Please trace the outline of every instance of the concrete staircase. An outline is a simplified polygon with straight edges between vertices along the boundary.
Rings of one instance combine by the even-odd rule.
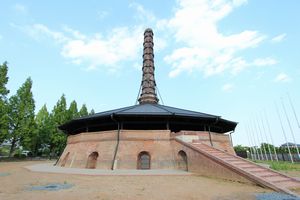
[[[204,144],[199,141],[187,142],[181,140],[177,139],[176,140],[185,145],[197,151],[212,160],[235,172],[239,174],[245,178],[261,186],[269,188],[279,192],[282,192],[298,196],[290,190],[293,189],[300,188],[300,181],[296,179],[280,173],[276,171],[269,169],[247,160],[237,156],[228,153],[208,145]]]

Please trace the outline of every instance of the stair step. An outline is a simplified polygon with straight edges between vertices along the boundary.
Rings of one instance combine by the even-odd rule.
[[[227,162],[231,162],[240,161],[240,159],[234,158],[230,158],[226,159],[222,159]]]
[[[213,150],[204,150],[204,151],[212,153],[221,153],[219,151]],[[203,149],[202,148],[202,150],[203,150]]]
[[[233,157],[229,156],[219,156],[220,159],[225,160]]]
[[[264,177],[265,180],[272,182],[277,182],[277,183],[282,181],[291,180],[290,178],[285,177],[281,175],[277,175],[279,176]]]
[[[246,164],[246,162],[240,161],[230,161],[232,162],[227,162],[233,165],[238,166],[245,164]]]
[[[264,178],[278,176],[278,174],[273,172],[267,172],[265,173],[259,174],[255,173],[255,174],[261,176],[259,177],[264,177]]]
[[[292,180],[288,180],[284,181],[272,182],[275,183],[277,185],[279,185],[286,188],[298,188],[300,187],[300,183],[296,181]]]
[[[216,152],[218,153],[210,153],[213,155],[227,155],[221,152]]]
[[[277,176],[278,174],[268,170],[264,170],[266,171],[250,172],[258,176],[263,177],[273,176]]]
[[[246,170],[251,173],[262,172],[266,172],[269,170],[262,168],[261,168],[256,167],[256,168],[251,169],[253,170]]]
[[[242,166],[238,166],[239,168],[246,169],[252,169],[256,168],[256,166],[250,165],[246,165]]]
[[[285,180],[281,180],[273,181],[272,182],[277,184],[280,183],[290,182],[294,182],[294,180],[288,177],[287,176]]]
[[[249,166],[256,167],[258,166],[251,164],[253,163],[245,163],[247,162],[244,163],[239,165],[239,167]]]

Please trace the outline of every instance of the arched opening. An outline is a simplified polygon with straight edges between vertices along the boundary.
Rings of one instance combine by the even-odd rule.
[[[142,152],[140,152],[138,156],[138,160],[137,167],[138,169],[147,170],[145,169],[150,169],[151,162],[151,158],[149,153],[144,151]]]
[[[181,170],[188,171],[188,168],[187,155],[185,152],[186,151],[180,150],[178,153],[178,158],[179,156],[178,163],[178,168]]]
[[[98,152],[92,152],[89,156],[87,162],[86,168],[90,169],[94,169],[96,168],[97,160],[98,156],[99,156]]]
[[[61,167],[64,167],[68,159],[70,152],[68,152],[65,156],[61,163]]]

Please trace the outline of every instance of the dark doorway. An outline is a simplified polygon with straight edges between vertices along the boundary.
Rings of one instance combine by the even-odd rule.
[[[188,168],[187,155],[183,150],[180,150],[178,153],[179,160],[178,161],[178,168],[181,170],[188,171]]]
[[[70,152],[68,152],[64,158],[61,163],[61,167],[64,167],[68,159]]]
[[[97,164],[97,159],[99,155],[98,152],[93,152],[89,155],[87,163],[86,168],[91,169],[95,169]]]
[[[150,169],[151,160],[150,155],[148,152],[142,151],[144,152],[140,152],[138,156],[138,160],[137,167],[138,169],[147,170],[145,169]]]

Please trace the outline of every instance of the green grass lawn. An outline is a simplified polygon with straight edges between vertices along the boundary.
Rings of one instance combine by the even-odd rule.
[[[282,161],[262,161],[258,160],[260,161],[255,161],[253,162],[260,163],[264,163],[270,165],[270,168],[274,170],[285,171],[300,171],[300,163],[294,163]]]

